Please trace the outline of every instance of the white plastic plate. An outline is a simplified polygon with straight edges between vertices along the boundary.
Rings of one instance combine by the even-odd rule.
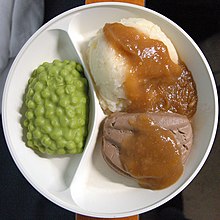
[[[153,209],[169,200],[179,193],[192,181],[203,165],[211,149],[217,128],[218,110],[217,92],[211,70],[204,56],[198,47],[184,31],[174,23],[165,17],[151,10],[135,5],[123,3],[97,3],[79,7],[63,13],[46,24],[34,34],[21,50],[13,64],[7,79],[4,91],[2,107],[3,117],[3,126],[6,139],[11,154],[19,169],[32,186],[48,199],[60,206],[71,211],[86,215],[98,217],[123,217],[142,213]],[[172,186],[163,190],[154,191],[141,188],[131,179],[121,176],[108,167],[102,157],[100,151],[101,142],[97,137],[100,123],[104,117],[96,96],[93,85],[88,73],[88,68],[85,55],[88,41],[106,22],[115,22],[127,17],[138,17],[147,19],[160,26],[176,47],[180,57],[186,64],[191,71],[196,82],[198,93],[198,108],[193,122],[194,140],[191,154],[185,166],[184,172],[180,179]],[[44,62],[51,62],[55,59],[73,59],[83,64],[90,87],[90,130],[86,147],[83,154],[52,158],[40,157],[30,149],[26,147],[22,138],[21,111],[25,89],[29,78],[33,70]]]

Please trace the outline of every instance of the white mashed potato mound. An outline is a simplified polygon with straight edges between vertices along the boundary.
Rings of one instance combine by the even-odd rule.
[[[103,32],[101,28],[93,39],[89,42],[88,53],[88,60],[91,73],[96,86],[101,107],[105,110],[113,112],[125,110],[127,103],[125,93],[123,89],[123,85],[125,80],[125,75],[127,66],[126,61],[122,56],[118,56],[116,52],[107,42]],[[167,46],[170,57],[174,63],[178,63],[178,56],[176,51],[172,43],[168,37],[163,33],[160,27],[149,21],[141,18],[129,18],[127,19],[123,19],[119,22],[123,24],[123,25],[133,27],[144,33],[147,36],[152,39],[159,40],[163,42]]]

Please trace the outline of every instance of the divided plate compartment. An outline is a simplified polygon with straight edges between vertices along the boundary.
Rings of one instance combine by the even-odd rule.
[[[86,49],[89,41],[104,24],[110,22],[116,22],[123,18],[135,17],[139,17],[147,19],[157,24],[163,29],[168,36],[172,36],[173,41],[176,42],[175,46],[186,64],[190,63],[187,57],[188,52],[181,48],[183,31],[176,31],[179,27],[166,18],[148,9],[142,7],[124,3],[107,3],[101,4],[98,3],[76,8],[62,14],[58,16],[46,24],[35,33],[25,45],[18,55],[10,71],[5,87],[3,99],[3,122],[4,130],[9,149],[12,156],[19,169],[30,183],[43,195],[56,204],[71,211],[91,216],[102,217],[123,217],[141,213],[152,209],[164,203],[176,195],[187,186],[199,170],[207,157],[211,147],[207,148],[201,149],[200,156],[195,160],[190,160],[187,164],[187,168],[182,176],[177,183],[166,189],[155,191],[143,189],[133,180],[128,177],[122,176],[111,169],[104,160],[101,153],[101,131],[100,126],[105,116],[100,106],[95,90],[92,78],[90,77],[86,54]],[[55,59],[71,59],[83,64],[85,75],[89,82],[90,108],[89,132],[84,152],[81,154],[47,158],[45,157],[40,157],[27,147],[22,139],[23,133],[21,123],[22,114],[21,109],[24,94],[27,83],[32,71],[44,62],[51,62]],[[206,123],[209,128],[211,140],[205,140],[208,144],[214,140],[211,134],[217,127],[211,128],[216,119],[213,113],[212,120]],[[213,107],[203,111],[202,116],[196,116],[196,120],[200,117],[208,117],[205,115],[217,111]],[[207,90],[212,90],[212,80],[208,86]],[[195,137],[195,141],[197,145],[203,143]],[[204,81],[210,81],[208,74]],[[198,65],[204,60],[197,59]],[[207,106],[201,101],[200,105]],[[190,157],[193,157],[193,150]],[[196,54],[195,57],[201,57]],[[202,91],[201,87],[198,92]]]

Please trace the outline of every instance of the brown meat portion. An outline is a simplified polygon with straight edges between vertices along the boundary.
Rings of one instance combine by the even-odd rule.
[[[128,121],[133,118],[134,119],[140,114],[145,114],[157,125],[166,129],[170,130],[174,135],[176,139],[179,148],[182,155],[182,160],[183,164],[184,164],[189,155],[192,144],[193,137],[191,124],[187,117],[185,116],[174,113],[170,113],[166,112],[162,113],[124,113],[120,112],[114,113],[107,117],[104,122],[103,131],[103,138],[102,153],[104,158],[109,165],[118,172],[122,174],[129,175],[124,169],[119,156],[120,152],[120,148],[122,141],[122,139],[134,134],[133,133],[133,129]]]

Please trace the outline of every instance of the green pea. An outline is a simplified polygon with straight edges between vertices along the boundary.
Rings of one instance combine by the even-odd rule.
[[[30,140],[29,141],[28,139],[27,144],[30,148],[33,148],[34,146],[33,142]]]
[[[45,109],[48,110],[54,110],[55,107],[53,103],[49,100],[45,100]]]
[[[62,65],[64,64],[60,61],[59,60],[55,61],[55,66],[60,67],[64,66]]]
[[[31,132],[27,132],[27,139],[30,140],[32,139],[32,133]]]
[[[43,84],[45,85],[45,83],[47,80],[47,75],[45,71],[44,71],[40,72],[40,74],[38,76],[39,81]]]
[[[57,59],[56,59],[52,62],[52,63],[56,65],[59,65],[63,63],[59,60]]]
[[[57,145],[53,142],[52,142],[48,149],[50,149],[50,150],[54,152],[51,154],[54,154],[57,148]]]
[[[77,128],[79,125],[78,126],[78,121],[76,117],[73,117],[69,123],[70,128],[73,129]]]
[[[35,125],[38,127],[43,127],[45,124],[45,118],[41,116],[37,117],[36,117],[35,121]]]
[[[65,96],[61,97],[61,98],[59,102],[59,105],[63,107],[65,107],[69,105],[70,101],[68,96]]]
[[[60,137],[57,141],[57,144],[58,148],[64,148],[66,146],[67,142],[65,139],[61,138]]]
[[[78,64],[76,66],[77,71],[82,72],[83,72],[83,68],[82,65]]]
[[[42,65],[42,66],[48,68],[46,67],[50,66],[50,63],[46,62],[45,61]]]
[[[52,128],[49,124],[50,123],[46,123],[42,129],[45,133],[50,134],[51,133],[53,129]]]
[[[79,118],[78,121],[79,126],[84,126],[85,124],[85,119],[81,118]]]
[[[51,146],[50,148],[46,148],[45,152],[50,155],[53,155],[54,153],[54,149],[51,149]]]
[[[69,118],[73,118],[75,115],[75,111],[73,107],[71,106],[67,106],[66,109],[66,114],[68,117]]]
[[[68,75],[72,69],[72,65],[70,64],[66,65],[65,64],[64,68],[67,72],[68,70]]]
[[[38,105],[35,110],[35,114],[36,116],[40,116],[44,114],[45,111],[44,106],[40,105]]]
[[[80,151],[83,147],[83,143],[82,140],[79,144],[78,142],[77,149],[79,153]]]
[[[80,137],[82,136],[82,129],[80,128],[78,128],[76,132],[76,135]]]
[[[53,78],[48,78],[47,81],[47,85],[50,90],[56,88],[57,84],[56,85],[56,80]]]
[[[39,129],[37,129],[33,131],[33,135],[35,139],[40,139],[42,135],[42,134]]]
[[[71,97],[71,103],[74,104],[78,104],[79,102],[79,98],[78,97],[74,95],[74,96]]]
[[[73,85],[67,85],[65,89],[66,94],[70,94],[74,93],[74,92],[76,89],[77,88]]]
[[[83,134],[82,136],[82,130],[79,128],[78,128],[75,135],[75,139],[74,139],[76,143],[80,143],[81,142],[83,138],[82,139]]]
[[[63,132],[64,137],[67,141],[72,140],[74,136],[73,131],[70,129],[64,129],[64,134]]]
[[[66,145],[66,149],[71,150],[72,149],[76,149],[76,145],[74,141],[69,141]]]
[[[58,96],[54,93],[52,95],[51,93],[51,98],[52,102],[56,104],[59,100]]]
[[[76,115],[79,117],[83,117],[87,118],[87,110],[85,106],[82,106],[81,110],[80,108],[80,112],[78,109]]]
[[[66,153],[67,152],[63,149],[59,149],[58,148],[57,153],[61,155]]]
[[[55,77],[56,83],[56,85],[61,86],[59,85],[64,85],[64,80],[62,76],[57,76]]]
[[[44,71],[45,69],[45,67],[41,65],[36,69],[36,73],[38,74]]]
[[[55,67],[53,66],[48,69],[49,71],[48,70],[49,74],[47,74],[51,77],[56,77],[58,74],[58,69]]]
[[[29,120],[33,118],[34,116],[34,115],[33,111],[29,110],[30,111],[27,111],[25,115],[28,120],[29,118]]]
[[[68,60],[64,60],[63,62],[65,65],[66,67],[67,65],[68,64],[72,61]]]
[[[79,144],[81,141],[81,137],[78,135],[76,135],[74,139],[77,144]]]
[[[59,127],[60,125],[58,118],[53,117],[52,119],[51,117],[51,125],[54,127]]]
[[[34,87],[35,91],[38,92],[42,90],[44,86],[43,85],[39,80],[38,83],[37,81]]]
[[[28,100],[27,103],[27,107],[30,109],[34,109],[35,108],[35,104],[32,100]]]
[[[56,94],[60,96],[64,94],[65,93],[65,89],[62,87],[58,87],[56,90]]]
[[[46,151],[45,147],[43,146],[39,146],[38,149],[40,152],[44,154]]]
[[[65,77],[69,74],[67,70],[65,69],[64,69],[60,71],[60,75],[63,77]]]
[[[29,123],[29,120],[27,119],[25,119],[23,123],[24,127],[28,127]]]
[[[82,115],[83,112],[81,106],[79,104],[76,109],[76,114],[78,115]]]
[[[46,110],[45,114],[45,118],[49,119],[53,119],[55,114],[55,113],[53,109],[48,109],[50,110]]]
[[[51,63],[45,62],[36,69],[33,72],[28,82],[27,92],[25,95],[25,104],[27,108],[25,115],[25,119],[23,123],[27,130],[26,136],[27,142],[27,146],[40,152],[53,155],[56,154],[78,153],[82,152],[87,133],[88,117],[88,84],[86,79],[81,74],[83,70],[82,66],[74,61],[67,60],[63,61],[55,60]]]
[[[61,107],[57,107],[56,110],[56,115],[59,116],[63,116],[64,112],[62,108]]]
[[[51,139],[47,136],[43,136],[42,140],[41,141],[42,145],[47,148],[48,146],[49,148],[52,144],[52,143]]]
[[[79,78],[80,77],[80,73],[75,69],[73,71],[72,69],[72,74],[75,78]]]
[[[66,84],[70,84],[71,85],[72,84],[74,80],[73,76],[69,75],[67,75],[66,74],[65,79]]]
[[[34,139],[33,144],[35,147],[40,148],[42,146],[44,148],[41,144],[39,140],[38,139]]]
[[[42,100],[40,93],[35,93],[33,96],[33,100],[38,104],[39,104],[43,101]]]
[[[79,153],[77,148],[72,148],[74,149],[69,149],[66,151],[70,154],[75,154]]]
[[[71,62],[70,60],[70,64],[73,70],[74,68],[75,70],[76,64],[76,62],[72,60]]]
[[[27,93],[27,97],[29,97],[33,96],[34,92],[35,91],[31,88],[29,88]]]
[[[41,93],[42,97],[45,98],[46,98],[50,97],[50,92],[49,88],[45,88]]]
[[[34,131],[35,129],[34,125],[33,125],[31,121],[28,125],[28,130],[30,131]]]
[[[85,104],[87,103],[87,101],[86,97],[82,97],[80,100],[80,103]]]
[[[69,120],[66,116],[62,115],[64,116],[60,116],[59,121],[60,121],[60,125],[63,127],[64,127],[68,126],[69,122]]]
[[[50,137],[55,140],[57,140],[61,137],[63,133],[61,129],[59,128],[54,128],[50,133]]]
[[[29,86],[31,83],[31,86],[34,79],[32,76],[28,81]]]
[[[83,85],[84,84],[80,81],[77,81],[76,83],[77,89],[82,89]]]

